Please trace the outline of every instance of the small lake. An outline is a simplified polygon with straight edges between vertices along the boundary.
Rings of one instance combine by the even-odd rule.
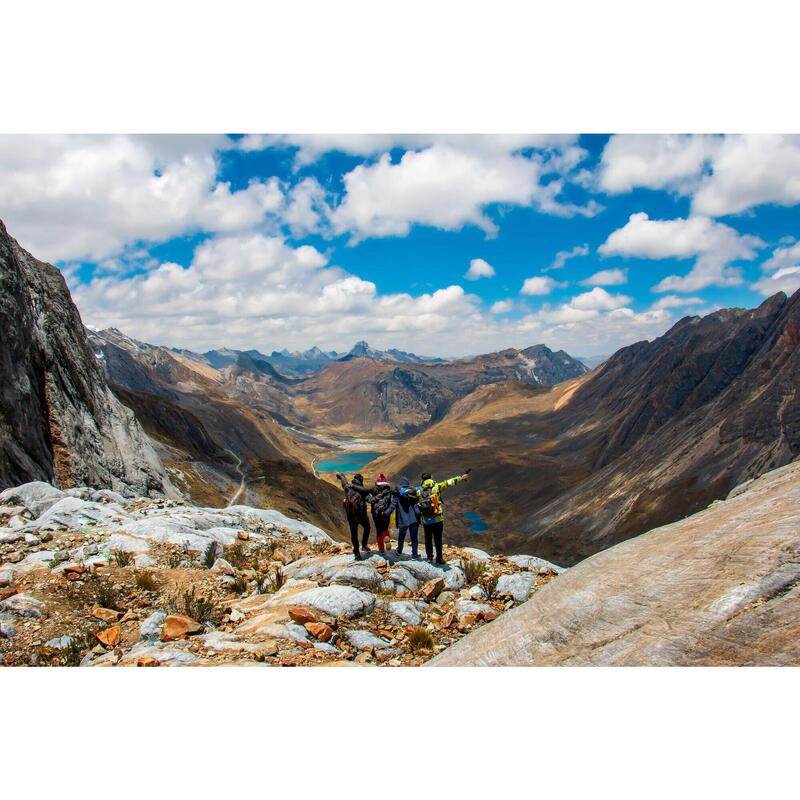
[[[475,533],[479,533],[487,531],[489,527],[478,512],[470,511],[462,513],[469,525],[470,532]]]
[[[371,461],[383,455],[383,452],[365,451],[357,451],[353,452],[340,453],[330,458],[316,462],[316,468],[318,472],[337,472],[350,473],[357,472],[365,465]]]

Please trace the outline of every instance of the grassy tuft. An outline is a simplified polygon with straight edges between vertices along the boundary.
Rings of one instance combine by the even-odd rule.
[[[270,574],[268,580],[269,592],[274,593],[278,591],[285,584],[287,579],[281,567],[276,567]]]
[[[127,551],[119,550],[113,550],[111,553],[111,561],[117,566],[123,568],[129,566],[133,561],[133,555]]]
[[[95,593],[95,602],[99,607],[115,610],[119,601],[118,593],[111,584],[104,582],[100,582]]]
[[[235,593],[240,595],[245,593],[247,591],[248,585],[246,578],[242,575],[236,575],[233,581],[230,585],[230,589]]]
[[[212,568],[217,558],[217,542],[210,542],[208,546],[205,549],[202,558],[202,564],[208,569]]]
[[[492,599],[495,597],[497,584],[498,583],[499,575],[495,574],[487,574],[481,582],[487,594],[487,599]]]
[[[196,593],[194,586],[187,590],[182,593],[174,595],[169,601],[170,611],[187,616],[201,623],[206,622],[212,618],[216,611],[216,603],[210,595],[203,595]]]
[[[150,571],[136,571],[135,578],[136,585],[140,590],[151,592],[157,590],[159,585],[154,573]]]
[[[467,584],[473,584],[478,582],[483,576],[486,570],[486,564],[483,562],[473,558],[461,558],[461,567],[465,574]]]
[[[419,626],[414,628],[407,636],[406,639],[413,651],[426,650],[432,650],[434,646],[434,641],[430,632],[423,627]]]

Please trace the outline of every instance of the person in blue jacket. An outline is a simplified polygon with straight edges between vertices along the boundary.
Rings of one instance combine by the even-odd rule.
[[[395,512],[398,531],[397,554],[402,554],[406,533],[408,533],[411,541],[412,558],[418,558],[418,534],[420,513],[416,491],[413,487],[410,487],[408,477],[402,476],[398,487],[393,494],[392,501],[388,513]]]

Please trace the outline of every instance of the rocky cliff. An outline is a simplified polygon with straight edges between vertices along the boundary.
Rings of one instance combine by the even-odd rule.
[[[61,272],[51,265],[39,261],[18,245],[0,221],[0,327],[4,333],[0,342],[0,486],[14,485],[29,480],[47,480],[65,488],[84,486],[109,488],[124,494],[140,495],[174,493],[159,459],[132,413],[110,391],[102,371],[86,341],[84,329]]]
[[[435,666],[552,665],[795,665],[800,663],[800,462],[794,462],[735,489],[731,497],[679,522],[656,529],[597,554],[563,573],[517,609],[467,636],[430,662]]]

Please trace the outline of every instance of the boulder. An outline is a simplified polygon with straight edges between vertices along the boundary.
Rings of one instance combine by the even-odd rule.
[[[463,547],[462,550],[468,557],[481,562],[488,562],[491,560],[491,556],[483,550],[472,547]]]
[[[344,616],[348,618],[354,618],[371,612],[375,605],[375,599],[372,594],[349,586],[337,585],[310,588],[291,596],[292,603],[306,605],[331,616],[336,617]],[[285,601],[276,595],[267,605],[278,605]]]
[[[403,623],[415,626],[420,625],[423,617],[413,601],[404,601],[398,600],[389,602],[388,606],[388,610],[390,614],[397,618]]]
[[[379,650],[393,649],[389,641],[377,636],[369,631],[358,629],[345,631],[345,636],[350,644],[357,649],[362,650],[366,650],[370,649]]]
[[[402,566],[396,566],[389,571],[387,576],[395,585],[398,588],[413,592],[417,591],[420,582],[415,578],[413,574]]]
[[[14,626],[10,623],[4,622],[0,622],[0,638],[10,639],[16,636],[16,630]]]
[[[166,612],[159,610],[150,615],[140,623],[140,639],[147,641],[155,641],[160,639],[164,622],[167,616]]]
[[[521,572],[508,575],[500,575],[496,584],[495,593],[500,596],[511,596],[516,603],[524,603],[530,596],[538,576],[538,573],[528,572]]]
[[[508,561],[522,568],[543,573],[550,572],[557,574],[563,573],[566,569],[543,559],[534,556],[524,555],[513,555],[508,557]]]
[[[41,616],[44,605],[43,601],[24,593],[18,593],[0,602],[0,610],[12,611],[21,616],[31,618],[36,618]]]
[[[169,615],[165,618],[161,634],[161,640],[165,642],[173,641],[203,632],[203,625],[187,616],[183,615]]]
[[[435,666],[564,665],[661,666],[800,665],[800,561],[800,462],[765,473],[732,497],[677,522],[653,530],[597,553],[572,567],[540,589],[527,602],[506,613],[495,622],[467,635],[428,663]]]
[[[382,576],[375,567],[369,564],[361,563],[357,563],[338,568],[330,574],[329,578],[327,574],[324,576],[334,583],[357,586],[363,588],[369,589],[378,586],[382,581]]]
[[[7,489],[0,493],[0,504],[6,504],[21,505],[31,513],[34,518],[38,517],[65,496],[64,492],[45,482],[39,481],[33,481],[19,486]]]
[[[236,576],[236,570],[229,562],[222,558],[217,558],[214,563],[211,569],[212,572],[229,576]]]
[[[479,601],[487,599],[487,593],[484,587],[478,584],[476,584],[469,588],[468,593],[468,598]]]
[[[66,635],[51,639],[45,643],[47,647],[60,650],[70,647],[75,641],[74,637]]]
[[[493,607],[487,604],[461,598],[456,601],[454,608],[459,621],[463,621],[468,615],[473,616],[477,619],[481,617],[485,619],[492,619],[496,617],[497,613]]]

